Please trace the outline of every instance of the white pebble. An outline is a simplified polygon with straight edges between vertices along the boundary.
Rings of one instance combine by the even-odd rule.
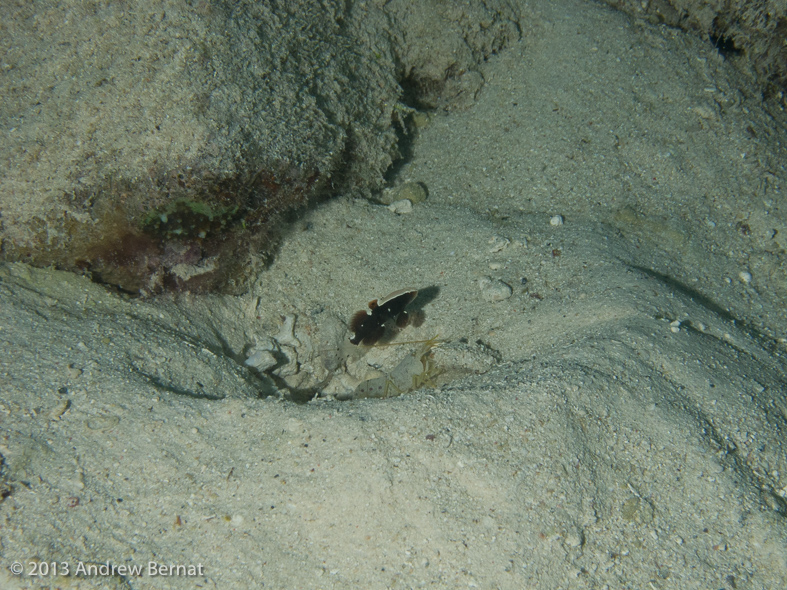
[[[400,215],[403,214],[407,214],[411,213],[413,209],[413,205],[411,201],[407,199],[404,199],[395,201],[388,206],[388,209],[393,212]]]
[[[752,279],[753,278],[751,273],[747,271],[740,271],[739,276],[740,280],[746,284],[751,283]]]
[[[239,515],[233,515],[230,520],[230,525],[233,526],[240,526],[244,521],[244,520],[243,516]]]
[[[276,341],[281,344],[293,347],[300,347],[301,345],[300,341],[294,336],[295,322],[295,315],[288,315],[284,317],[283,323],[278,334],[274,337]]]
[[[492,246],[488,249],[490,253],[497,253],[505,249],[510,244],[510,240],[506,238],[499,236],[493,236],[488,243]]]
[[[488,277],[484,277],[479,280],[479,286],[481,290],[483,299],[488,302],[493,302],[502,301],[511,297],[513,291],[511,287],[503,281],[498,280],[494,280]]]
[[[574,529],[568,531],[565,537],[565,544],[570,547],[574,548],[579,547],[583,544],[583,535],[581,531]]]
[[[550,220],[550,225],[554,226],[558,226],[563,225],[564,221],[564,219],[562,215],[554,215]]]
[[[245,365],[256,369],[261,372],[265,371],[276,365],[277,361],[270,351],[266,350],[253,349],[251,354],[244,362]]]

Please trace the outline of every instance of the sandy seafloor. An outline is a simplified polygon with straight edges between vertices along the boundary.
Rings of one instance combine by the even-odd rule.
[[[787,493],[784,271],[784,118],[763,114],[756,97],[710,45],[675,30],[641,25],[592,2],[531,2],[533,20],[522,41],[485,65],[486,84],[473,109],[432,117],[414,140],[412,158],[394,182],[424,182],[430,197],[401,215],[372,202],[341,197],[321,205],[293,225],[271,265],[246,296],[127,300],[74,275],[13,265],[0,268],[0,448],[4,499],[0,504],[0,588],[682,588],[771,589],[787,587]],[[397,398],[336,401],[364,379],[388,373],[420,344],[362,350],[347,344],[347,319],[372,299],[404,287],[418,288],[422,323],[395,334],[394,342],[442,338],[427,360],[424,387]],[[143,576],[30,577],[31,562],[143,567]],[[202,575],[162,577],[147,574],[148,563],[202,566]],[[267,350],[278,363],[260,376],[243,364],[246,357]],[[308,404],[293,401],[316,389],[324,395]],[[12,576],[8,567],[22,561],[26,575]]]

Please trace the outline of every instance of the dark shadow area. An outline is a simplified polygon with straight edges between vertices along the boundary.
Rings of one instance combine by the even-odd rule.
[[[777,343],[771,338],[759,331],[750,323],[736,317],[729,311],[702,293],[670,276],[666,275],[655,270],[635,265],[627,265],[633,269],[639,271],[645,275],[663,282],[675,291],[691,299],[717,315],[721,318],[732,323],[737,327],[741,329],[754,339],[767,351],[772,353],[778,349]]]
[[[736,46],[733,38],[728,37],[724,35],[716,36],[711,33],[709,37],[714,46],[721,56],[727,59],[731,57],[739,56],[743,54],[743,50],[737,47]]]
[[[414,147],[417,136],[417,128],[413,122],[412,112],[403,117],[395,111],[396,117],[392,126],[396,134],[397,140],[396,144],[398,155],[394,160],[386,171],[384,177],[386,184],[392,185],[404,166],[411,161],[414,155]]]
[[[438,297],[440,292],[440,286],[433,285],[418,290],[418,296],[409,304],[409,309],[414,310],[422,310],[424,306],[428,305]]]

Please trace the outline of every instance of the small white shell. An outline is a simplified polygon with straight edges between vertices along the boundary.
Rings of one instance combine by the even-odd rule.
[[[499,236],[493,236],[489,241],[490,246],[489,251],[491,253],[499,253],[510,245],[510,239]]]
[[[277,361],[271,352],[267,350],[258,350],[254,349],[249,357],[244,362],[244,364],[257,370],[263,372],[277,364]]]
[[[389,210],[399,215],[412,213],[413,209],[413,203],[408,199],[403,199],[392,202],[388,207]]]
[[[500,280],[494,280],[489,277],[484,277],[479,280],[479,287],[481,290],[482,298],[488,302],[496,302],[505,300],[512,296],[513,290],[508,284]]]

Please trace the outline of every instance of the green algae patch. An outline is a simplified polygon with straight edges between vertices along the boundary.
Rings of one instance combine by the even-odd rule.
[[[237,220],[240,209],[238,205],[234,205],[223,207],[213,207],[203,202],[180,199],[149,213],[142,222],[142,228],[145,232],[167,238],[196,238],[203,239],[224,229]]]

